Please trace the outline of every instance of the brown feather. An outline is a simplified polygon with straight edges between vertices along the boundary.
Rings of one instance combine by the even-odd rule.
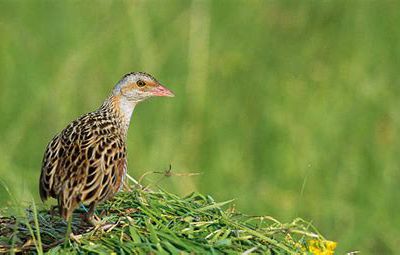
[[[58,199],[62,217],[69,218],[73,211],[81,203],[86,204],[99,203],[104,201],[117,192],[122,185],[122,179],[126,172],[125,143],[125,135],[122,128],[123,123],[117,120],[120,118],[106,106],[94,112],[84,115],[69,125],[58,135],[53,139],[47,147],[43,161],[41,177],[40,178],[40,193],[42,200],[46,200],[49,196]]]

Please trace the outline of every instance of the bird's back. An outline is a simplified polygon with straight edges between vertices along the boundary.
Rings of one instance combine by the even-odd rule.
[[[126,161],[125,138],[122,132],[122,124],[114,113],[103,107],[98,110],[84,115],[71,123],[59,134],[54,137],[47,147],[43,160],[40,181],[40,193],[42,200],[46,200],[50,196],[57,199],[61,210],[61,215],[65,218],[69,218],[75,208],[81,203],[95,206],[94,205],[107,199],[120,189],[126,172]]]

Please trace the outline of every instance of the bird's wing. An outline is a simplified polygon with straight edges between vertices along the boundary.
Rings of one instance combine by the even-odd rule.
[[[60,139],[60,135],[56,135],[47,146],[42,163],[41,175],[39,182],[39,191],[42,201],[45,201],[49,196],[56,197],[56,195],[53,190],[53,186],[56,178],[55,177],[59,167],[62,156],[64,152]]]
[[[126,166],[125,145],[121,137],[113,132],[111,127],[113,124],[107,125],[102,122],[95,121],[91,122],[90,121],[76,127],[71,131],[65,131],[63,134],[63,143],[66,149],[63,163],[60,167],[58,179],[57,183],[60,184],[58,200],[61,210],[61,214],[64,218],[68,218],[79,203],[90,204],[96,204],[105,200],[118,191],[122,183],[122,179],[126,171]]]
[[[89,204],[93,202],[97,203],[105,200],[110,196],[117,192],[122,184],[122,179],[126,172],[126,167],[125,146],[121,139],[113,135],[104,136],[103,134],[96,143],[87,147],[85,155],[87,155],[86,162],[82,168],[81,177],[82,185],[79,190],[80,196],[80,200],[86,204]]]

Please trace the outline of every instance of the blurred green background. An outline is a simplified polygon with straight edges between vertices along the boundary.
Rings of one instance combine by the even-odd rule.
[[[327,238],[339,242],[338,253],[359,250],[366,254],[388,254],[397,252],[400,244],[400,155],[399,151],[400,101],[399,67],[400,63],[400,2],[390,1],[131,1],[2,1],[0,5],[0,171],[0,201],[5,207],[12,199],[6,191],[6,186],[18,201],[29,202],[33,196],[39,203],[38,182],[43,152],[47,142],[73,119],[98,107],[124,73],[141,70],[151,73],[176,93],[174,99],[155,99],[137,106],[128,137],[129,173],[136,178],[148,171],[164,171],[171,162],[174,172],[201,172],[201,176],[169,178],[159,183],[161,187],[183,195],[195,190],[212,195],[219,201],[235,198],[237,209],[249,214],[271,215],[284,222],[299,216],[312,221]],[[156,181],[160,176],[149,176],[148,181]]]

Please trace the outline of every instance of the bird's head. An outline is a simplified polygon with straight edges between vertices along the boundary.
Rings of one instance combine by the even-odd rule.
[[[162,85],[153,77],[149,74],[142,72],[134,72],[124,75],[122,78],[116,85],[113,91],[113,95],[122,97],[128,101],[135,103],[137,103],[154,96],[162,96],[173,97],[174,95],[171,91]]]

